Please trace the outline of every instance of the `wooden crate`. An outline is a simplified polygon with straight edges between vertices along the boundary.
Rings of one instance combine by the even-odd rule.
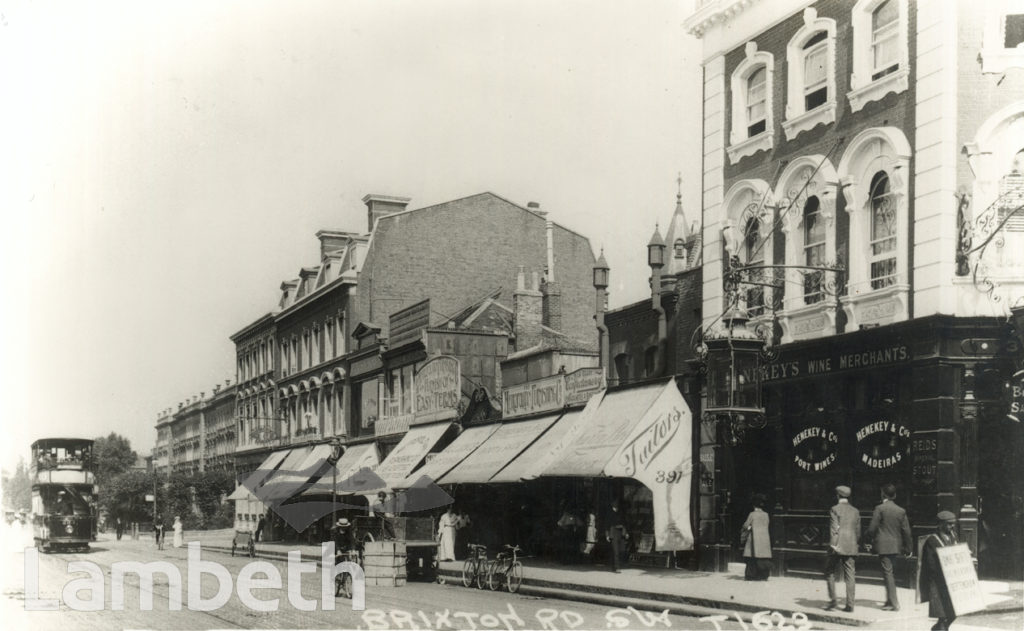
[[[405,567],[407,563],[405,556],[364,555],[363,564],[363,568],[376,568],[380,567],[384,568],[401,567]]]
[[[406,585],[406,579],[403,575],[402,577],[365,577],[365,585],[368,586],[398,587]]]
[[[396,577],[407,578],[407,571],[404,565],[400,567],[364,567],[364,576],[367,578],[392,578]]]
[[[406,543],[403,541],[374,541],[364,543],[364,556],[374,556],[395,555],[406,556]]]

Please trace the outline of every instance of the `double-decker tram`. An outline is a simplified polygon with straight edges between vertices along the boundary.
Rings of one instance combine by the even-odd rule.
[[[88,550],[89,542],[95,540],[97,519],[96,486],[92,457],[93,441],[87,439],[65,438],[46,438],[35,441],[31,446],[32,514],[33,535],[36,546],[45,552],[58,549],[71,549]]]

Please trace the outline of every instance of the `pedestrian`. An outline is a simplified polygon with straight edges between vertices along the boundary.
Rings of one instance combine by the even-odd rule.
[[[584,540],[580,545],[580,551],[583,556],[589,556],[592,552],[597,542],[597,535],[596,516],[594,512],[590,512],[587,516],[587,522],[584,536]]]
[[[121,540],[124,530],[124,523],[120,517],[117,517],[115,521],[115,526],[116,538],[118,541]]]
[[[473,523],[468,513],[464,510],[460,510],[456,515],[456,526],[455,545],[456,561],[460,558],[464,550],[468,550],[468,545],[470,538],[471,528]]]
[[[373,507],[373,511],[374,517],[380,519],[382,538],[385,540],[395,540],[395,530],[391,519],[391,514],[388,510],[386,491],[378,491],[377,498],[377,502]]]
[[[175,548],[179,548],[183,546],[183,525],[179,516],[175,516],[173,526],[173,545]]]
[[[164,550],[164,531],[165,527],[161,516],[157,515],[154,519],[153,526],[155,542],[158,550]]]
[[[838,608],[836,596],[836,574],[841,571],[844,575],[846,588],[846,605],[842,610],[846,612],[853,612],[855,603],[855,563],[860,537],[860,513],[850,502],[851,490],[847,485],[836,486],[837,503],[830,509],[830,546],[826,560],[825,573],[829,599],[829,604],[823,609],[830,611]]]
[[[772,553],[769,528],[769,516],[764,510],[766,499],[764,495],[759,493],[753,497],[753,509],[743,525],[741,532],[741,542],[744,547],[743,554],[746,564],[744,580],[768,581],[771,570],[771,563]]]
[[[358,551],[358,543],[356,537],[355,530],[347,518],[339,518],[331,530],[331,535],[335,545],[335,551],[336,555],[342,555],[353,550]]]
[[[943,547],[957,544],[956,528],[957,524],[956,516],[952,512],[943,511],[937,514],[936,532],[928,536],[924,542],[919,561],[919,587],[922,602],[929,602],[929,617],[937,617],[937,622],[931,627],[932,631],[946,631],[956,617],[944,575],[938,557],[937,549]]]
[[[881,488],[882,502],[875,507],[870,524],[864,537],[879,559],[885,584],[887,600],[882,609],[889,611],[898,611],[900,607],[894,573],[894,559],[901,553],[909,557],[912,552],[912,535],[905,509],[895,504],[896,486],[890,483]]]
[[[439,544],[438,551],[438,561],[451,561],[455,560],[454,551],[456,523],[457,518],[450,504],[447,510],[439,518],[437,534],[437,540]]]
[[[606,533],[607,540],[611,543],[610,550],[612,571],[619,574],[622,554],[625,549],[625,543],[628,539],[629,535],[621,514],[619,511],[618,501],[614,501],[611,506]]]
[[[264,528],[266,523],[266,519],[265,515],[261,514],[258,521],[257,526],[255,530],[254,537],[254,542],[259,543]]]

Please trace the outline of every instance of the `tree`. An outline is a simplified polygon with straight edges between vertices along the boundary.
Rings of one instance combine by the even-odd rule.
[[[23,459],[20,458],[13,475],[4,474],[2,482],[3,497],[5,506],[11,510],[31,510],[31,481],[27,467]]]
[[[115,477],[130,470],[137,460],[137,454],[131,447],[130,440],[112,431],[107,437],[100,437],[95,439],[93,449],[93,456],[96,477],[103,494],[105,485]]]

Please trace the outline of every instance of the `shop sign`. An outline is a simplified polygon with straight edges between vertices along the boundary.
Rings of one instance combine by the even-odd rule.
[[[861,464],[873,469],[888,469],[904,461],[907,442],[910,437],[910,432],[908,428],[893,421],[882,420],[869,423],[857,431],[856,438]]]
[[[926,492],[933,491],[936,487],[936,482],[938,458],[936,438],[917,438],[912,441],[913,464],[912,469],[912,481],[913,489],[918,492]]]
[[[853,352],[835,353],[829,355],[814,357],[806,357],[787,361],[779,360],[761,365],[761,374],[762,382],[825,374],[848,370],[880,367],[902,363],[911,360],[910,349],[905,345],[890,345],[884,347]]]
[[[565,405],[571,405],[584,404],[595,394],[606,388],[605,375],[605,369],[598,367],[582,368],[565,375]]]
[[[1016,422],[1020,422],[1021,415],[1024,414],[1024,370],[1015,373],[1007,386],[1011,396],[1007,417]]]
[[[417,417],[455,410],[458,406],[461,395],[461,378],[459,361],[456,357],[444,356],[439,356],[423,364],[414,376],[415,405],[414,412]]]
[[[413,414],[405,414],[379,419],[375,424],[375,436],[382,436],[405,433],[409,428],[413,420]]]
[[[503,419],[549,411],[561,410],[566,404],[566,397],[565,380],[563,374],[541,379],[504,389],[502,393],[502,405]]]
[[[801,470],[809,472],[819,472],[825,470],[837,460],[839,438],[835,432],[821,426],[812,426],[801,431],[793,437],[792,442],[794,453],[794,462]]]

